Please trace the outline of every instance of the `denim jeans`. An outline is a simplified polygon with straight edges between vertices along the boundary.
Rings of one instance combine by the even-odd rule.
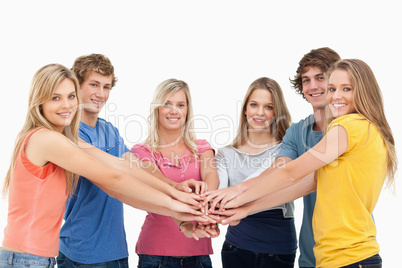
[[[25,253],[20,253],[8,251],[0,249],[0,268],[8,268],[12,267],[19,268],[53,268],[56,262],[54,257],[43,257]]]
[[[382,266],[382,260],[379,254],[377,254],[373,256],[364,260],[360,261],[350,265],[342,267],[343,268],[381,268]]]
[[[296,254],[281,254],[263,253],[255,252],[243,249],[236,247],[225,241],[222,248],[222,252],[221,252],[223,268],[253,268],[257,267],[266,268],[293,268]]]
[[[139,258],[138,268],[212,268],[212,263],[209,255],[192,256],[186,257],[178,257],[164,256],[148,255],[138,254]]]
[[[84,264],[72,261],[62,253],[59,250],[59,254],[57,258],[57,264],[58,268],[79,268],[77,267],[86,268],[116,268],[128,268],[128,258],[123,258],[123,259],[105,262],[92,264]]]

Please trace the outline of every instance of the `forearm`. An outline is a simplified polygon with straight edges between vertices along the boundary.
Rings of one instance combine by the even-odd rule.
[[[153,169],[151,165],[144,166],[142,161],[137,158],[130,152],[124,153],[123,158],[119,158],[105,153],[94,147],[85,151],[93,156],[106,165],[110,166],[115,169],[131,174],[138,180],[142,182],[159,191],[172,196],[172,191],[171,187],[165,187],[167,186],[166,182],[172,181],[168,179],[162,181],[161,178],[157,178],[158,174],[157,172],[151,174],[151,169]]]
[[[208,190],[214,190],[218,189],[219,183],[219,179],[216,172],[214,173],[211,172],[211,173],[206,174],[205,177],[204,181],[208,186]]]
[[[135,205],[135,201],[138,201],[155,205],[170,209],[172,198],[166,194],[160,191],[141,181],[139,178],[144,175],[150,175],[144,171],[135,174],[123,172],[120,173],[119,179],[116,179],[107,184],[103,185],[106,189],[106,193],[109,190],[122,199],[130,203],[129,205]],[[145,174],[140,174],[143,172]]]
[[[278,206],[295,200],[308,194],[316,190],[316,182],[314,179],[314,172],[305,177],[297,183],[293,185],[273,193],[264,196],[246,205],[247,207],[248,215],[256,213]]]

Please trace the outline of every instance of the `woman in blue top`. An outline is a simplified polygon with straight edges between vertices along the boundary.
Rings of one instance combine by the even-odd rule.
[[[290,124],[291,118],[286,105],[281,88],[276,81],[266,77],[262,77],[254,81],[249,87],[243,101],[237,135],[232,144],[219,150],[216,157],[220,182],[219,189],[239,184],[249,177],[256,176],[272,164],[280,148],[282,139]],[[293,215],[293,203],[287,203],[266,211],[251,215],[244,219],[237,226],[229,226],[222,250],[222,262],[224,268],[285,267],[293,267],[297,247],[296,234]]]

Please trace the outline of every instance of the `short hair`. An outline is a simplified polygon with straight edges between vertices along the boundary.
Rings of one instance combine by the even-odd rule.
[[[342,58],[333,50],[327,47],[324,47],[316,49],[312,49],[309,53],[305,54],[301,60],[300,59],[299,65],[296,71],[296,76],[295,74],[294,79],[290,79],[291,84],[298,94],[302,95],[305,99],[303,92],[302,83],[302,74],[307,72],[307,68],[312,67],[318,67],[323,73],[323,74],[327,71],[330,66]]]
[[[117,81],[114,72],[114,67],[108,57],[101,54],[89,54],[91,55],[86,55],[78,57],[74,62],[72,69],[76,76],[80,84],[82,84],[90,73],[94,71],[102,75],[107,76],[112,75],[112,82],[111,87],[114,87]]]

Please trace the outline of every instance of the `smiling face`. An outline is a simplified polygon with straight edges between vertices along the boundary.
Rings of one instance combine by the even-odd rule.
[[[317,67],[313,66],[308,68],[306,72],[302,74],[302,82],[303,94],[306,99],[313,107],[314,111],[325,108],[326,102],[325,93],[326,85],[326,81],[322,70]]]
[[[74,83],[69,79],[64,79],[56,88],[51,99],[43,104],[41,106],[44,117],[54,126],[57,131],[62,132],[65,126],[70,125],[77,111],[77,106],[78,102],[76,96],[76,92]]]
[[[246,110],[245,113],[248,124],[248,129],[259,130],[268,130],[273,121],[275,113],[274,108],[273,100],[271,92],[265,89],[255,89],[250,96],[246,106]]]
[[[333,71],[329,78],[327,92],[327,102],[332,113],[335,118],[352,113],[356,113],[353,97],[354,90],[351,82],[350,77],[347,71],[336,69],[338,70]]]
[[[100,74],[94,71],[92,71],[87,77],[81,85],[81,97],[83,105],[83,115],[85,118],[85,114],[93,114],[97,115],[101,110],[107,101],[109,97],[110,91],[112,87],[112,75],[106,76]]]
[[[159,114],[158,118],[159,128],[160,131],[181,131],[181,129],[184,125],[186,121],[187,112],[188,108],[186,95],[184,91],[180,89],[168,98],[162,106],[158,108],[159,110]]]

